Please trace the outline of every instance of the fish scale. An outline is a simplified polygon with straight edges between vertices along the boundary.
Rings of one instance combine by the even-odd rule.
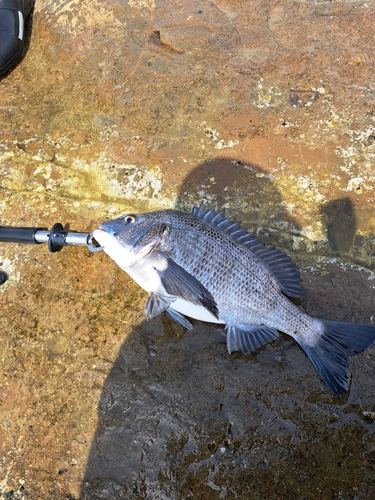
[[[269,321],[273,321],[271,313],[277,318],[280,314],[275,305],[279,302],[282,310],[288,308],[290,317],[293,313],[301,316],[300,312],[281,294],[276,282],[266,267],[242,245],[237,243],[233,238],[214,227],[207,227],[210,223],[197,219],[195,224],[186,229],[180,230],[180,212],[173,212],[170,217],[169,221],[171,225],[171,242],[175,231],[175,240],[180,241],[195,241],[196,245],[169,245],[167,241],[161,249],[169,253],[174,261],[196,277],[214,296],[220,312],[220,317],[225,324],[242,324],[246,316],[246,322],[258,322],[261,315]],[[287,322],[284,321],[283,329],[287,328]],[[210,261],[205,257],[211,256]]]
[[[266,247],[262,241],[225,215],[224,211],[217,212],[214,208],[206,210],[203,204],[199,207],[194,207],[191,214],[173,210],[164,210],[135,215],[127,214],[117,219],[101,223],[92,235],[108,255],[143,288],[148,292],[145,308],[147,319],[164,312],[187,328],[193,328],[187,317],[225,325],[228,352],[241,351],[246,354],[275,339],[280,331],[292,336],[304,350],[328,387],[337,395],[343,395],[349,388],[348,357],[362,351],[375,341],[375,327],[369,325],[346,323],[315,318],[305,314],[286,297],[302,298],[304,293],[298,268],[286,254],[272,247]]]

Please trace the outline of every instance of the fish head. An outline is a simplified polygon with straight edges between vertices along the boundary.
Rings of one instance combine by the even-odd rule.
[[[168,226],[159,219],[150,213],[137,215],[133,214],[126,214],[116,219],[103,222],[99,224],[99,229],[93,231],[92,236],[112,259],[123,269],[130,266],[148,255],[153,251],[159,248],[168,234]]]

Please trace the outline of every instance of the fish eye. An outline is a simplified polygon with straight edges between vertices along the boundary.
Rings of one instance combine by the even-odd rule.
[[[125,216],[124,217],[124,221],[126,224],[130,224],[135,222],[136,220],[136,216],[132,215],[127,215]]]

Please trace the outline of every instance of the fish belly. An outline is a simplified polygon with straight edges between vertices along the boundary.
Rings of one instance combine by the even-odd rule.
[[[123,268],[139,286],[149,293],[156,293],[164,297],[172,297],[165,289],[161,283],[159,275],[152,266],[144,267],[141,275],[137,270],[137,266],[133,266],[131,267]],[[169,308],[174,310],[185,316],[202,321],[223,324],[224,322],[219,320],[204,307],[204,306],[190,302],[178,296],[170,305]],[[143,279],[146,274],[147,276],[147,280]]]
[[[181,298],[177,298],[176,300],[171,303],[170,308],[188,317],[202,321],[220,324],[223,324],[224,322],[218,319],[213,315],[204,307],[200,305],[194,304],[188,301]],[[169,294],[163,294],[167,296]]]

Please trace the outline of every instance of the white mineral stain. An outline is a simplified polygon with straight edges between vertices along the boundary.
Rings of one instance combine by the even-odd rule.
[[[218,149],[231,148],[238,144],[240,142],[237,140],[230,140],[226,142],[223,140],[221,140],[216,143],[215,148]]]
[[[239,141],[235,139],[233,140],[229,140],[219,139],[220,133],[216,130],[208,126],[206,122],[202,122],[200,126],[203,129],[206,136],[210,141],[215,142],[215,146],[214,144],[215,149],[220,149],[231,148],[238,144],[240,142]]]
[[[154,0],[129,0],[128,4],[129,6],[137,9],[141,9],[148,8],[153,9],[155,8],[155,4]]]

